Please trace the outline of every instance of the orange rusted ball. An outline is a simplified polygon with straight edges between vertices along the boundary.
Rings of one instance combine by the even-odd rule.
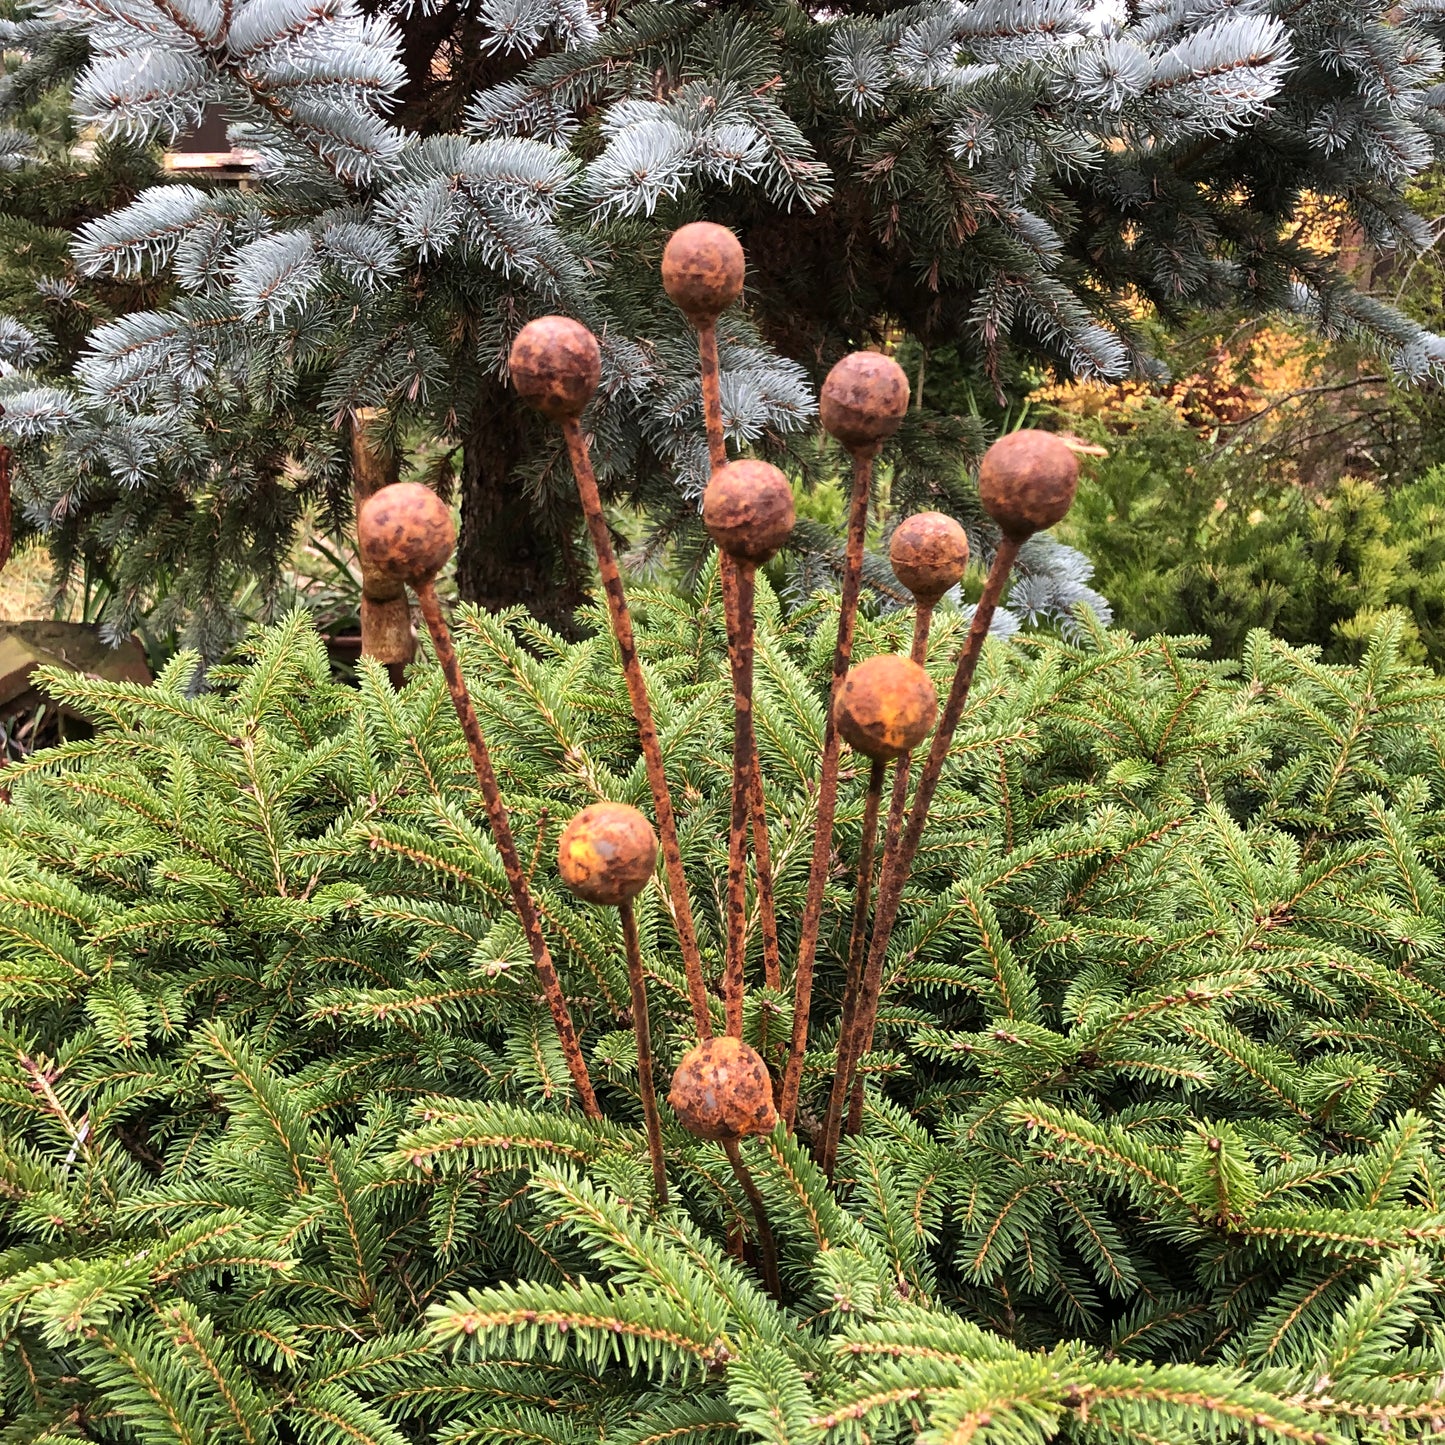
[[[767,1068],[757,1051],[733,1036],[718,1036],[702,1042],[684,1056],[674,1076],[669,1095],[670,1104],[686,1128],[697,1138],[726,1142],[771,1132],[778,1119]]]
[[[365,562],[384,576],[412,583],[431,579],[442,569],[455,547],[455,531],[449,508],[436,493],[420,483],[406,482],[383,486],[364,503],[357,517],[358,544]]]
[[[579,417],[595,392],[601,376],[601,359],[598,344],[590,330],[579,322],[563,316],[546,316],[530,322],[519,332],[510,351],[509,364],[512,381],[522,399],[554,421]]]
[[[966,570],[969,557],[969,544],[964,528],[954,519],[937,511],[910,515],[895,529],[890,542],[890,562],[896,576],[921,603],[933,604],[958,582]]]
[[[720,549],[736,559],[756,564],[766,562],[787,542],[795,523],[794,497],[788,479],[778,468],[759,460],[743,459],[715,470],[704,492],[702,513],[705,528]]]
[[[1001,437],[988,448],[981,462],[978,479],[980,496],[983,506],[1007,538],[1017,542],[1056,524],[1067,514],[1076,493],[1079,463],[1069,446],[1052,433],[1026,428]]]
[[[842,736],[854,749],[876,761],[889,761],[913,749],[932,729],[937,713],[937,693],[932,681],[925,669],[907,657],[885,654],[871,658],[849,669],[835,707],[835,720]]]
[[[572,893],[587,902],[615,906],[632,899],[643,890],[654,872],[658,843],[652,827],[641,811],[624,804],[604,802],[585,807],[564,826],[559,843],[558,864],[563,881]]]
[[[670,299],[697,325],[710,324],[742,294],[745,273],[745,259],[742,246],[733,233],[725,227],[711,222],[695,222],[683,226],[673,233],[664,250],[661,269],[664,288]]]
[[[850,450],[876,445],[896,431],[907,411],[910,389],[906,375],[895,361],[877,352],[861,351],[846,356],[833,367],[824,382],[819,399],[820,418],[824,429]]]

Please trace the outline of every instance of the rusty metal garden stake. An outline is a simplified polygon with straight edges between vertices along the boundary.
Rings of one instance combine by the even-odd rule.
[[[387,668],[394,687],[403,685],[405,668],[415,657],[415,635],[403,581],[380,573],[361,556],[360,630],[362,655],[374,657]],[[399,459],[377,436],[382,418],[379,408],[354,408],[350,415],[353,503],[357,517],[366,501],[382,487],[397,482],[399,475]]]
[[[657,1200],[664,1209],[668,1203],[668,1189],[655,1087],[645,975],[632,900],[645,888],[655,870],[658,847],[656,835],[644,815],[633,807],[606,801],[583,809],[563,828],[558,847],[558,871],[573,894],[589,902],[618,907],[628,969],[633,1030],[637,1048],[639,1087]]]
[[[894,361],[875,352],[857,352],[843,359],[830,371],[819,398],[822,425],[852,453],[853,479],[841,588],[840,610],[820,771],[815,830],[795,973],[792,1032],[779,1103],[786,1124],[791,1130],[795,1118],[807,1041],[817,940],[831,855],[840,744],[833,713],[849,667],[860,587],[865,535],[875,459],[883,441],[896,430],[907,410],[909,390],[906,376]]]
[[[376,569],[409,583],[415,592],[468,747],[496,847],[501,857],[513,903],[518,914],[570,1073],[586,1115],[602,1118],[572,1019],[553,964],[510,827],[509,818],[435,587],[435,577],[453,550],[456,536],[448,509],[432,491],[418,483],[399,483],[380,489],[363,506],[357,525],[359,547],[365,559]]]
[[[754,578],[757,566],[770,558],[787,541],[795,522],[792,486],[778,469],[761,461],[741,460],[714,471],[703,496],[703,522],[710,535],[734,565],[736,585],[727,621],[729,655],[734,697],[734,733],[727,899],[727,936],[724,988],[727,1033],[738,1038],[742,1036],[746,921],[746,845],[750,821],[755,741],[752,712]]]
[[[13,547],[13,525],[12,474],[13,454],[8,446],[0,443],[0,571],[8,563]],[[0,418],[5,415],[5,408],[0,405]]]
[[[703,417],[711,470],[716,471],[728,464],[722,408],[716,325],[719,315],[741,295],[745,274],[745,258],[741,245],[729,229],[706,221],[683,226],[670,237],[662,261],[663,287],[692,323],[698,336]],[[755,736],[749,761],[749,797],[755,865],[754,876],[763,952],[765,983],[771,989],[781,988],[781,973],[769,834]],[[729,554],[720,553],[719,574],[726,615],[737,616],[737,568]]]
[[[509,355],[511,376],[521,396],[545,415],[561,424],[599,569],[611,623],[618,647],[656,815],[673,918],[681,949],[695,1029],[702,1040],[712,1036],[710,1006],[678,839],[676,820],[644,674],[637,653],[631,617],[580,418],[600,379],[600,351],[590,330],[566,317],[543,317],[522,328]]]
[[[1002,437],[987,450],[979,471],[980,499],[1002,534],[956,668],[954,679],[919,780],[913,805],[897,843],[890,839],[881,874],[861,1006],[860,1027],[870,1039],[875,1028],[884,961],[906,883],[919,847],[927,818],[995,611],[1022,543],[1031,535],[1054,525],[1067,513],[1077,487],[1078,461],[1061,439],[1039,430],[1021,430]]]
[[[736,1141],[723,1141],[722,1146],[740,1186],[748,1200],[756,1226],[765,1287],[775,1299],[781,1300],[782,1293],[775,1242],[771,1231],[764,1200],[742,1158]]]
[[[838,1036],[838,1071],[845,1069],[845,1056],[854,1027],[862,991],[877,825],[887,768],[887,760],[875,759],[871,763],[865,801],[856,877],[844,996],[841,1008]],[[830,1111],[825,1121],[820,1157],[820,1165],[831,1178],[836,1154],[838,1132],[830,1101]]]
[[[639,1092],[643,1108],[655,1187],[659,1205],[666,1209],[669,1199],[655,1086],[649,1018],[645,986],[645,977],[635,916],[631,899],[618,905],[628,967],[633,1024],[638,1056]]]
[[[920,666],[926,666],[931,619],[938,600],[961,580],[969,561],[969,546],[966,532],[955,519],[939,512],[911,514],[894,531],[890,545],[890,562],[896,576],[913,593],[915,604],[911,659]],[[885,836],[883,869],[887,869],[890,852],[895,852],[905,826],[912,751],[901,754],[896,763]],[[873,1049],[877,1008],[876,1001],[871,1016],[857,1022],[859,1051],[853,1062],[854,1076],[845,1130],[854,1135],[861,1126],[864,1092],[862,1076],[856,1073],[859,1060]],[[881,997],[881,956],[875,968],[860,976],[860,987],[875,1001]]]
[[[885,654],[869,659],[850,670],[834,710],[839,734],[855,751],[872,759],[850,954],[833,1087],[817,1154],[822,1168],[832,1177],[841,1122],[861,1048],[858,1024],[863,1001],[863,952],[873,844],[887,763],[907,753],[926,736],[937,715],[937,692],[925,669],[913,660]]]

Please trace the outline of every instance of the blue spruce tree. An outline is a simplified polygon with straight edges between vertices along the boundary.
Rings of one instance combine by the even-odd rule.
[[[692,536],[704,463],[691,339],[654,281],[663,238],[680,221],[704,215],[736,227],[751,257],[749,305],[722,337],[726,404],[734,439],[820,465],[807,441],[813,383],[844,349],[904,334],[924,349],[954,345],[986,383],[1025,357],[1070,377],[1158,373],[1134,321],[1139,297],[1164,315],[1222,305],[1309,314],[1327,334],[1365,339],[1402,375],[1423,380],[1445,367],[1445,342],[1352,286],[1285,225],[1304,191],[1338,199],[1378,245],[1422,246],[1425,229],[1403,200],[1404,184],[1435,157],[1445,125],[1440,8],[1429,1],[1283,4],[1148,0],[1119,9],[1073,0],[930,0],[923,4],[587,3],[583,0],[433,0],[363,9],[352,0],[61,0],[39,17],[7,25],[5,43],[31,56],[5,83],[11,102],[70,77],[76,111],[104,144],[167,141],[216,106],[261,159],[258,184],[242,192],[160,184],[79,227],[68,284],[106,283],[114,314],[96,318],[81,349],[56,346],[35,306],[0,330],[2,425],[19,451],[22,518],[51,536],[61,560],[101,559],[115,582],[108,623],[126,631],[165,577],[176,613],[206,651],[229,642],[229,584],[243,574],[272,581],[306,503],[345,512],[346,416],[363,405],[456,441],[436,467],[459,481],[464,525],[457,575],[464,597],[566,615],[582,594],[574,497],[554,440],[518,407],[503,378],[509,340],[531,315],[566,310],[603,336],[606,379],[593,417],[607,487],[646,507],[653,543]],[[895,496],[973,517],[964,466],[977,428],[930,409],[926,390],[892,448]],[[1041,546],[1017,613],[1047,619],[1092,596],[1078,558]],[[800,583],[827,571],[826,547],[800,572]]]

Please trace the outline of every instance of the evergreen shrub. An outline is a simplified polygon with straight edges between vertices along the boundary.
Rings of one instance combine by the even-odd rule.
[[[1392,483],[1352,475],[1320,488],[1297,486],[1248,453],[1218,448],[1164,408],[1147,408],[1128,432],[1103,438],[1111,455],[1094,463],[1061,535],[1082,551],[1094,565],[1093,583],[1108,599],[1120,624],[1136,633],[1206,634],[1214,658],[1237,656],[1250,630],[1263,627],[1291,643],[1316,645],[1330,662],[1358,660],[1384,612],[1398,608],[1406,618],[1405,646],[1412,659],[1445,666],[1445,467]]]
[[[665,1122],[673,1207],[654,1209],[615,914],[575,903],[554,878],[555,838],[574,808],[602,797],[642,802],[647,788],[608,631],[568,643],[524,616],[465,613],[461,650],[608,1120],[589,1124],[573,1104],[438,671],[422,665],[399,694],[367,663],[356,690],[332,682],[321,642],[298,616],[254,637],[251,657],[195,689],[196,659],[181,655],[150,690],[55,674],[48,686],[96,720],[99,732],[8,769],[0,832],[0,1409],[1,1440],[344,1445],[625,1442],[1031,1441],[1372,1440],[1426,1437],[1440,1428],[1445,1155],[1436,1094],[1445,1078],[1444,683],[1400,659],[1401,622],[1386,618],[1353,666],[1251,634],[1238,664],[1201,660],[1201,643],[1100,632],[989,643],[894,942],[863,1133],[846,1143],[833,1191],[805,1147],[828,1083],[863,770],[847,771],[800,1132],[744,1142],[782,1252],[783,1300],[757,1285],[749,1213],[720,1150]],[[715,570],[690,594],[633,592],[707,958],[719,965],[727,805],[728,686]],[[785,617],[761,586],[757,710],[784,927],[800,914],[835,613],[826,599]],[[654,886],[638,902],[661,1066],[692,1042],[675,939]],[[750,988],[749,1039],[772,1058],[788,1025],[783,997]],[[905,645],[906,615],[860,620],[861,653]],[[934,654],[945,666],[961,640],[962,614],[943,609]]]

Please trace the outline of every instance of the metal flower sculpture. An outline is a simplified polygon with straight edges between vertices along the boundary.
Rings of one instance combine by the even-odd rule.
[[[831,369],[820,394],[820,422],[852,458],[852,484],[812,851],[793,973],[793,1030],[780,1077],[744,1039],[745,924],[750,871],[761,924],[764,982],[782,986],[768,832],[753,725],[753,610],[755,570],[786,544],[794,525],[793,489],[781,471],[759,459],[728,459],[718,369],[716,321],[744,289],[745,257],[734,235],[721,226],[694,222],[673,234],[662,257],[663,286],[698,332],[703,411],[712,471],[702,502],[703,523],[719,550],[734,708],[725,952],[721,981],[724,1033],[713,1036],[712,989],[701,958],[679,843],[677,823],[627,601],[580,417],[600,384],[601,355],[593,333],[573,319],[553,315],[533,321],[518,333],[509,360],[519,395],[562,428],[592,542],[648,778],[656,827],[632,807],[606,802],[583,809],[563,829],[557,860],[562,879],[577,898],[620,910],[637,1046],[640,1094],[658,1204],[669,1198],[663,1132],[654,1079],[645,972],[631,902],[655,875],[657,852],[680,947],[697,1038],[675,1070],[667,1100],[683,1128],[722,1146],[754,1212],[765,1283],[778,1292],[777,1261],[763,1200],[740,1154],[740,1139],[795,1125],[810,1019],[815,956],[830,861],[843,743],[870,760],[835,1072],[814,1154],[831,1176],[841,1136],[862,1124],[860,1061],[872,1046],[889,938],[990,624],[1023,540],[1061,520],[1074,498],[1078,464],[1067,444],[1045,432],[1020,430],[988,450],[979,472],[980,499],[1002,534],[942,707],[926,668],[932,610],[968,566],[968,542],[958,523],[936,512],[909,516],[893,533],[889,560],[916,602],[911,656],[879,656],[851,665],[875,459],[907,413],[909,382],[894,360],[873,351],[854,352]],[[433,582],[455,545],[449,513],[423,486],[405,483],[382,488],[364,505],[357,525],[368,566],[413,588],[460,719],[507,879],[582,1107],[594,1118],[600,1109],[515,846],[503,801]],[[873,868],[883,791],[891,764],[893,785],[874,901]],[[932,740],[913,786],[912,753],[932,731]]]

